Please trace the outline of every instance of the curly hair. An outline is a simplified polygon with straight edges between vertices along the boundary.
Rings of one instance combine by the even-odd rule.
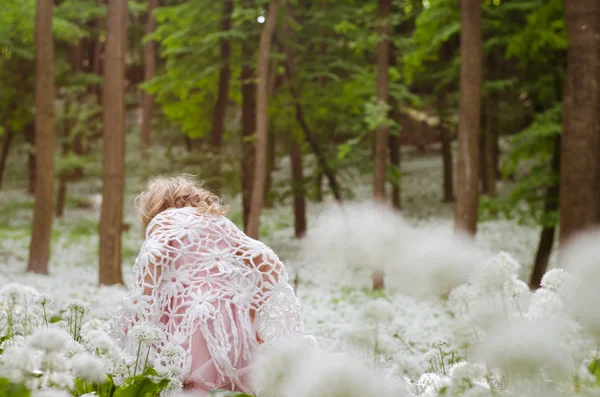
[[[156,215],[168,209],[174,208],[193,207],[197,208],[200,213],[206,213],[214,215],[224,215],[227,211],[221,204],[220,198],[215,194],[203,188],[194,176],[190,175],[181,175],[169,177],[159,177],[151,179],[148,183],[146,190],[138,195],[135,200],[135,204],[143,233],[148,225]]]

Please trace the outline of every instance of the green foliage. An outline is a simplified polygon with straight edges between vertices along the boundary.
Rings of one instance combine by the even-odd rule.
[[[505,176],[517,174],[517,184],[508,196],[493,200],[483,200],[482,209],[485,215],[499,211],[510,219],[516,219],[523,223],[534,222],[543,226],[555,226],[558,222],[558,212],[546,212],[544,205],[547,190],[558,183],[559,177],[552,169],[551,164],[554,155],[556,142],[562,131],[562,105],[557,103],[554,107],[536,116],[534,122],[510,140],[511,150],[502,165],[502,171]]]
[[[120,386],[109,396],[116,397],[157,397],[163,389],[168,385],[169,381],[168,379],[164,379],[156,378],[159,376],[154,369],[149,368],[142,374],[130,377]]]
[[[17,384],[10,381],[9,379],[0,377],[0,396],[7,397],[28,397],[31,395],[29,391],[24,384],[20,383]]]

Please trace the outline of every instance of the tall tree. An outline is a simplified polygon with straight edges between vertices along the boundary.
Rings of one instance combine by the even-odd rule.
[[[304,177],[301,139],[291,132],[290,137],[290,156],[292,183],[294,221],[295,235],[298,239],[302,237],[306,234],[307,227],[306,204],[304,186]],[[292,78],[296,78],[296,52],[292,42],[293,31],[292,27],[295,23],[293,6],[291,2],[287,2],[285,7],[287,20],[282,29],[282,37],[290,42],[284,46],[284,51],[286,58],[286,73],[284,79],[286,83],[293,84]]]
[[[14,135],[12,128],[8,126],[5,130],[3,139],[2,148],[0,152],[0,189],[1,189],[4,176],[5,172],[6,164],[10,148]]]
[[[33,226],[29,257],[28,271],[38,273],[47,274],[50,255],[50,241],[53,216],[54,174],[54,46],[52,31],[53,1],[45,0],[37,0],[35,40],[36,52],[35,125],[36,173],[35,200]]]
[[[600,83],[600,2],[593,0],[564,1],[568,45],[567,54],[567,75],[565,99],[563,106],[563,133],[561,153],[560,190],[560,245],[565,244],[573,235],[600,222],[600,162],[600,91],[596,88]]]
[[[455,229],[474,235],[476,230],[479,194],[478,190],[479,172],[479,139],[481,120],[482,69],[482,0],[461,0],[461,20],[460,47],[461,59],[460,82],[459,127],[458,133],[457,194],[455,220]]]
[[[260,215],[263,206],[266,180],[267,166],[268,132],[268,116],[267,112],[268,92],[269,62],[269,57],[272,39],[276,26],[279,4],[279,0],[271,0],[269,4],[265,25],[261,33],[258,58],[257,76],[258,82],[256,92],[256,150],[254,179],[253,183],[250,210],[248,219],[247,234],[253,238],[258,238]]]
[[[535,258],[533,271],[529,283],[530,288],[535,289],[541,286],[541,281],[546,271],[554,243],[556,231],[556,225],[552,224],[543,226]],[[558,211],[559,203],[559,182],[557,179],[556,183],[550,186],[546,190],[546,196],[544,202],[544,211],[547,213],[554,213]],[[560,175],[560,153],[561,141],[560,136],[555,137],[554,151],[551,162],[551,166],[553,174]]]
[[[255,151],[251,139],[255,132],[256,120],[255,114],[256,110],[255,102],[256,98],[256,85],[254,81],[254,72],[253,68],[247,61],[253,57],[254,52],[249,41],[245,40],[242,44],[242,55],[244,59],[244,63],[241,69],[242,111],[241,121],[242,143],[241,177],[243,209],[244,228],[247,229],[248,218],[250,211],[250,207],[254,174]]]
[[[152,122],[152,118],[154,101],[152,95],[147,92],[143,92],[142,115],[141,140],[141,153],[143,157],[146,155],[147,150],[151,143]],[[156,63],[156,52],[154,40],[148,40],[144,45],[144,80],[149,81],[154,78]],[[156,27],[156,18],[153,11],[159,6],[159,0],[149,0],[147,15],[146,30],[147,35],[153,33]]]
[[[306,205],[304,183],[304,177],[302,155],[302,147],[298,137],[291,133],[290,152],[290,156],[292,180],[294,222],[295,237],[302,238],[306,234],[307,226]]]
[[[218,87],[218,94],[213,116],[213,122],[211,136],[211,144],[213,149],[214,161],[214,170],[215,178],[213,187],[215,191],[220,191],[221,180],[220,176],[221,170],[221,150],[225,128],[226,111],[229,99],[230,69],[231,46],[230,41],[226,36],[231,29],[232,21],[232,15],[234,4],[233,0],[223,0],[223,6],[221,28],[221,34],[224,36],[220,39],[219,46],[221,67],[220,69]]]
[[[104,62],[103,115],[104,131],[102,204],[100,226],[100,259],[99,280],[100,284],[106,285],[122,283],[121,264],[121,239],[124,191],[124,178],[125,158],[124,153],[125,139],[125,63],[127,28],[127,0],[109,0],[108,6],[107,33]]]
[[[386,197],[385,189],[386,179],[386,172],[388,145],[388,132],[387,115],[389,92],[389,77],[390,35],[391,31],[390,24],[391,0],[379,0],[379,40],[377,52],[377,99],[378,103],[382,108],[386,109],[385,116],[376,127],[375,132],[375,161],[374,184],[374,198],[379,201],[385,201]]]
[[[378,105],[385,109],[382,119],[375,129],[375,148],[374,199],[380,202],[385,202],[386,198],[386,174],[389,134],[387,116],[389,106],[388,102],[389,98],[389,81],[390,37],[391,31],[390,24],[391,0],[379,0],[379,26],[378,30],[379,36],[379,41],[377,51],[377,97]],[[382,289],[384,285],[383,269],[378,268],[373,270],[373,289]]]

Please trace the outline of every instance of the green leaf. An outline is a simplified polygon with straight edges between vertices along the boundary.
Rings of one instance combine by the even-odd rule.
[[[591,373],[595,376],[597,385],[600,386],[600,359],[596,359],[590,364],[589,369]]]
[[[113,397],[157,397],[163,389],[168,385],[169,381],[168,379],[162,379],[154,380],[158,375],[154,369],[147,369],[143,374],[127,378],[123,384],[115,390]]]

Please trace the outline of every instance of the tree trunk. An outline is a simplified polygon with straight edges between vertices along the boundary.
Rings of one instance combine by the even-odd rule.
[[[226,114],[229,98],[230,70],[230,61],[231,47],[229,39],[225,38],[220,38],[220,57],[221,67],[219,77],[217,101],[214,110],[211,137],[212,154],[214,163],[212,169],[214,176],[214,181],[211,187],[218,194],[221,189],[222,145],[225,128]],[[223,9],[221,31],[223,33],[227,33],[231,30],[232,20],[232,15],[234,4],[233,0],[223,0]]]
[[[36,167],[35,144],[35,127],[34,123],[30,123],[25,126],[24,131],[25,139],[29,147],[28,154],[28,184],[27,193],[31,196],[35,196],[36,176]]]
[[[437,106],[438,106],[439,128],[438,126],[440,136],[442,155],[443,177],[443,203],[450,203],[454,202],[454,192],[453,171],[452,140],[451,131],[444,126],[446,113],[445,94],[441,92],[438,96],[438,101]]]
[[[390,135],[389,139],[390,151],[390,163],[396,170],[400,170],[400,142],[399,131],[398,133]],[[395,209],[400,210],[401,208],[400,183],[400,178],[395,178],[392,188],[392,204]]]
[[[35,200],[33,226],[29,256],[28,271],[47,275],[50,255],[50,244],[53,213],[54,173],[54,45],[52,31],[53,1],[43,0],[38,0],[37,5],[35,34],[36,54],[35,122],[36,162],[36,171]]]
[[[286,48],[286,60],[285,65],[286,81],[288,81],[290,92],[294,99],[294,103],[296,118],[301,128],[304,133],[305,137],[317,159],[320,168],[319,173],[325,175],[328,181],[333,194],[338,203],[342,201],[341,190],[336,179],[334,171],[330,166],[325,156],[321,150],[317,141],[309,127],[305,119],[301,102],[299,89],[294,84],[293,79],[295,75],[296,69],[295,51],[291,48]],[[317,175],[317,182],[318,186],[317,197],[318,202],[322,200],[321,183],[322,176]]]
[[[495,139],[494,115],[497,110],[493,105],[496,99],[492,95],[492,100],[490,104],[488,104],[485,116],[484,147],[484,172],[481,173],[486,175],[485,179],[487,183],[487,192],[488,197],[493,198],[497,197],[496,180],[496,168],[494,151]]]
[[[290,132],[290,151],[291,173],[291,184],[294,201],[293,200],[294,216],[295,235],[298,239],[304,237],[307,229],[306,204],[305,198],[304,179],[301,140],[294,134]],[[287,59],[287,64],[289,68],[289,73],[284,74],[284,82],[288,84],[294,83],[288,78],[296,75],[296,56],[295,49],[291,46],[287,46],[283,49]],[[291,23],[294,19],[293,4],[289,2],[285,4],[287,20],[283,27],[282,32],[284,37],[289,41],[293,41],[293,31]]]
[[[323,175],[322,171],[318,170],[315,176],[315,201],[321,203],[319,202],[323,202],[323,196],[322,183]]]
[[[389,149],[390,163],[394,168],[394,179],[392,185],[392,207],[398,210],[401,210],[401,167],[401,153],[400,138],[402,117],[399,108],[399,102],[395,99],[390,99],[391,107],[391,116],[396,125],[394,133],[390,134],[389,139]],[[397,55],[397,47],[390,45],[389,57],[390,61],[390,67],[397,67],[397,63],[396,59]]]
[[[455,229],[474,235],[476,231],[478,207],[479,153],[478,139],[480,134],[481,116],[482,54],[482,6],[480,0],[461,0],[461,43],[460,47],[461,59],[460,93],[458,147],[457,179],[458,185],[455,219]]]
[[[2,186],[4,177],[9,150],[11,145],[14,134],[11,128],[6,128],[4,137],[3,141],[2,150],[0,154],[0,191]]]
[[[597,224],[599,220],[600,166],[600,91],[596,88],[600,83],[600,3],[596,0],[564,1],[568,42],[567,59],[567,77],[565,99],[563,106],[563,136],[561,144],[560,209],[560,243],[563,247],[570,238],[582,231]]]
[[[275,30],[277,19],[277,13],[279,5],[279,0],[271,0],[269,4],[266,23],[261,33],[259,49],[257,75],[258,81],[256,93],[256,147],[255,170],[251,200],[247,234],[253,238],[259,238],[259,227],[260,215],[264,200],[264,193],[266,180],[267,166],[268,132],[268,115],[267,111],[268,93],[269,59],[272,38]]]
[[[104,77],[104,101],[103,114],[104,128],[102,205],[100,227],[100,261],[99,282],[103,285],[108,285],[122,283],[121,264],[121,238],[123,211],[125,158],[124,153],[125,139],[125,63],[127,28],[127,0],[109,0],[108,11]]]
[[[244,63],[241,68],[242,114],[241,119],[242,147],[241,175],[244,229],[247,230],[251,199],[254,174],[255,152],[252,140],[256,127],[256,85],[254,81],[254,71],[251,65]],[[242,59],[247,60],[254,58],[254,52],[251,43],[245,40],[242,44]]]
[[[379,0],[379,23],[380,25],[378,29],[379,37],[377,61],[377,100],[379,104],[387,107],[389,99],[389,68],[390,46],[389,38],[391,33],[390,22],[391,0]],[[386,174],[388,143],[388,129],[387,120],[377,126],[375,132],[375,160],[374,183],[374,199],[383,203],[386,199]]]
[[[542,227],[538,248],[535,259],[534,266],[529,285],[531,289],[536,289],[540,287],[542,278],[546,271],[554,242],[555,236],[555,226]],[[559,184],[558,182],[547,189],[544,205],[544,212],[546,214],[558,211],[559,207]],[[551,169],[556,176],[560,175],[560,152],[561,140],[559,135],[555,139],[555,147],[551,165]]]
[[[304,187],[304,180],[302,156],[302,149],[297,137],[292,134],[290,146],[290,153],[292,180],[292,187],[294,202],[293,200],[295,236],[298,238],[302,238],[306,234],[307,226],[306,205]]]
[[[147,151],[151,144],[152,121],[153,107],[153,97],[149,93],[144,91],[143,95],[142,112],[141,143],[141,152],[142,158],[146,157]],[[155,42],[149,39],[144,45],[144,81],[149,81],[154,78],[156,63],[156,55]],[[154,11],[159,5],[159,0],[149,0],[148,6],[146,28],[146,35],[153,33],[156,27],[156,19],[154,15]]]

